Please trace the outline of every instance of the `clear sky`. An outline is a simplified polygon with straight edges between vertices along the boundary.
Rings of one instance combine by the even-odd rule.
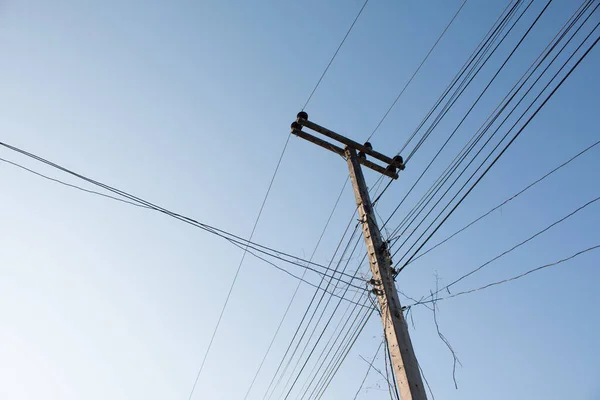
[[[252,1],[7,1],[0,2],[0,139],[106,183],[240,236],[248,237],[294,119],[364,1]],[[224,240],[162,215],[65,187],[0,162],[0,399],[187,399],[242,253]],[[412,308],[411,338],[424,373],[437,399],[600,399],[599,250],[506,284],[438,303],[438,323],[463,365],[457,369],[458,391],[453,387],[451,354],[437,335],[431,311],[421,306]],[[399,1],[370,0],[307,108],[311,119],[361,142],[366,139],[460,5],[460,0]],[[405,269],[396,282],[405,293],[418,298],[451,281],[507,249],[599,195],[600,149],[599,145],[534,188]],[[594,49],[435,237],[439,241],[600,138],[597,124],[600,50]],[[242,400],[298,281],[251,256],[243,265],[215,341],[192,398]],[[305,258],[310,256],[348,173],[343,159],[297,138],[291,138],[253,240]],[[508,1],[470,0],[371,141],[377,151],[395,154],[505,7]],[[454,291],[469,290],[569,256],[577,251],[600,244],[600,206],[596,203],[455,286]],[[555,0],[515,57],[390,225],[395,227],[581,2]],[[389,215],[477,95],[503,59],[499,55],[430,138],[380,200],[379,214]],[[326,399],[353,398],[368,367],[361,356],[371,360],[381,340],[381,320],[373,316],[325,395]],[[312,288],[303,286],[248,399],[261,399],[312,294]],[[329,262],[355,206],[352,192],[346,188],[314,260]],[[72,183],[81,183],[1,147],[0,157]],[[388,399],[382,377],[372,370],[358,399]],[[535,0],[525,22],[530,22],[547,2]],[[373,186],[378,175],[367,171],[367,182]],[[382,356],[374,364],[384,370]]]

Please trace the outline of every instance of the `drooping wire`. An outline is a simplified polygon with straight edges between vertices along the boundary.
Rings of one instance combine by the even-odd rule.
[[[91,194],[96,195],[127,204],[137,207],[149,209],[153,209],[150,207],[145,205],[130,201],[126,200],[100,192],[92,190],[87,189],[77,185],[71,184],[55,178],[45,175],[34,170],[26,167],[18,163],[2,158],[0,158],[0,161],[11,165],[26,171],[43,178],[68,187],[72,188]]]
[[[245,245],[250,249],[279,260],[302,268],[306,271],[311,271],[323,276],[329,277],[335,279],[341,278],[326,274],[329,270],[326,266],[302,259],[298,257],[250,241],[230,233],[173,212],[136,197],[127,193],[95,181],[44,159],[5,143],[0,143],[3,146],[24,155],[26,155],[53,167],[61,170],[79,178],[134,201],[127,200],[96,191],[87,189],[38,172],[13,161],[0,158],[1,161],[14,166],[38,176],[56,183],[88,193],[138,207],[152,210],[160,212],[225,239],[238,248],[243,249]],[[250,254],[259,259],[266,262],[285,273],[310,285],[316,287],[314,284],[299,277],[250,250],[247,250]],[[341,281],[357,289],[364,289],[360,286],[343,280]],[[325,272],[315,269],[310,265],[325,269]],[[353,278],[351,274],[345,274],[346,277]],[[288,257],[293,259],[282,258],[282,256]]]
[[[20,152],[20,153],[31,157],[70,174],[111,191],[139,203],[148,208],[161,212],[208,231],[217,234],[214,229],[203,224],[201,224],[194,220],[169,211],[144,200],[124,192],[88,178],[67,169],[56,164],[43,159],[42,158],[26,152],[5,143],[0,143],[0,144],[12,150]],[[365,290],[361,286],[360,290]],[[334,295],[334,297],[341,297],[337,295]],[[226,239],[231,241],[230,237]],[[258,257],[263,260],[265,258]],[[275,264],[269,263],[273,265]]]

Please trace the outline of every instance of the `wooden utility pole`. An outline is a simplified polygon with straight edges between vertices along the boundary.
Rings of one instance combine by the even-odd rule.
[[[392,266],[387,244],[382,239],[375,217],[373,208],[361,168],[362,165],[394,179],[398,178],[397,170],[404,170],[403,159],[398,156],[391,158],[372,150],[372,146],[368,142],[362,145],[312,122],[308,120],[308,115],[301,111],[292,126],[292,134],[302,138],[345,157],[347,161],[365,241],[373,277],[369,282],[373,287],[372,291],[378,298],[385,335],[391,355],[392,365],[402,400],[426,400],[426,395],[417,361],[410,338],[407,325],[398,296],[394,280],[395,272]],[[303,126],[345,145],[345,149],[303,131]],[[366,159],[368,155],[386,164],[385,168]]]

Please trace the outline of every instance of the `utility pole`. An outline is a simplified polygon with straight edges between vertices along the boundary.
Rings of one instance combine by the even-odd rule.
[[[402,400],[426,400],[426,395],[417,361],[410,338],[407,325],[398,296],[394,280],[395,275],[387,245],[382,239],[362,171],[361,165],[394,179],[398,178],[397,170],[404,170],[403,159],[399,156],[390,158],[373,150],[369,142],[362,145],[308,120],[308,113],[300,112],[291,127],[293,134],[329,150],[346,158],[357,204],[358,211],[373,277],[369,282],[373,287],[372,291],[378,298],[385,335],[391,355],[392,365]],[[302,130],[305,127],[345,145],[343,149],[336,145]],[[368,160],[367,155],[384,163],[385,167]]]

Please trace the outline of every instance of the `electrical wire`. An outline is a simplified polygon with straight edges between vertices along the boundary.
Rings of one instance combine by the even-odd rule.
[[[561,164],[534,181],[519,191],[495,206],[469,223],[453,233],[443,240],[434,245],[427,250],[415,257],[411,262],[412,263],[426,254],[440,246],[467,229],[473,225],[516,198],[522,194],[547,178],[579,157],[599,144],[600,144],[600,140],[589,146]],[[392,238],[389,240],[393,240],[397,238]]]
[[[400,229],[408,220],[427,198],[430,194],[435,188],[443,179],[443,177],[451,167],[454,162],[459,159],[461,152],[464,156],[460,160],[464,159],[469,152],[475,145],[480,139],[487,129],[489,129],[489,125],[485,130],[482,131],[483,125],[473,137],[455,158],[434,184],[417,204],[409,213],[404,219],[399,226],[395,230],[395,235]],[[561,29],[557,34],[553,40],[553,41],[559,38],[559,40],[555,42],[552,47],[552,42],[547,46],[545,50],[549,49],[549,48],[553,49],[556,45],[562,39],[561,32],[562,30],[563,35],[571,29],[568,26],[569,22],[573,20],[573,24],[582,14],[576,16],[577,10],[574,15],[565,23]],[[518,85],[521,81],[525,82],[527,73],[533,68],[543,55],[540,55],[536,60],[513,87],[505,97],[504,99],[494,112],[498,111],[503,102],[508,98],[510,94]],[[438,152],[432,161],[431,161],[426,169],[426,171],[429,167],[437,157],[445,145]],[[392,214],[396,212],[407,196],[405,196],[401,202],[396,208]],[[530,75],[534,73],[541,64],[538,64],[533,70]],[[452,170],[453,171],[457,168],[458,162]],[[520,88],[515,91],[515,95],[520,89],[524,83],[523,83]],[[585,4],[585,2],[580,6],[580,10]],[[502,109],[503,110],[508,104],[509,100]],[[423,172],[418,180],[420,180],[424,174]],[[493,123],[497,117],[497,115],[491,122]],[[486,123],[490,121],[491,115],[486,122]],[[475,139],[479,133],[479,137],[476,141]],[[550,53],[546,53],[545,58]],[[514,98],[514,94],[510,99]],[[412,190],[416,185],[413,185]],[[582,12],[586,11],[584,9]],[[388,219],[386,223],[390,220]],[[589,3],[586,5],[589,6]],[[469,149],[468,151],[465,149]],[[575,20],[572,19],[575,18]],[[433,197],[433,195],[430,196]]]
[[[345,345],[344,344],[352,339],[351,332],[359,326],[361,321],[361,311],[368,312],[364,307],[362,310],[354,306],[353,312],[347,319],[344,314],[340,320],[339,326],[343,321],[344,323],[338,333],[337,326],[328,341],[323,348],[320,355],[315,363],[312,370],[308,375],[305,384],[301,387],[300,392],[296,399],[311,399],[320,385],[325,374],[320,371],[328,371],[332,366],[337,355]],[[321,377],[314,386],[310,394],[308,393],[318,376]],[[364,302],[365,307],[369,301],[367,296]],[[350,319],[352,314],[354,314],[354,319]],[[359,311],[354,313],[355,309]]]
[[[402,153],[408,145],[429,119],[434,112],[444,100],[460,79],[465,75],[463,82],[466,82],[471,73],[466,71],[474,71],[474,69],[485,56],[495,41],[500,35],[506,26],[516,14],[517,11],[522,4],[522,0],[517,0],[511,7],[510,3],[501,15],[499,19],[492,27],[484,37],[484,38],[476,47],[471,55],[463,66],[451,81],[430,110],[400,149],[398,154]],[[505,11],[510,7],[509,12]]]
[[[543,53],[539,56],[508,93],[494,112],[486,121],[454,159],[434,184],[404,219],[401,223],[394,231],[394,235],[399,232],[402,226],[411,218],[413,219],[408,224],[413,223],[418,216],[417,210],[422,207],[422,211],[424,209],[439,191],[452,174],[465,159],[470,152],[489,129],[499,116],[515,97],[519,91],[542,63],[545,59],[564,36],[559,34],[562,32],[560,31],[553,40],[559,38],[552,47],[552,42],[547,46]],[[455,181],[456,182],[462,175],[483,149],[495,134],[497,129],[472,160],[463,170],[463,171]],[[564,34],[570,30],[570,26],[567,30],[568,20],[561,30],[564,30]],[[403,244],[408,240],[420,225],[420,223],[406,239]],[[513,112],[520,103],[520,101],[513,109],[509,115]],[[434,158],[434,161],[441,151],[441,148]],[[522,82],[518,89],[514,90],[519,84],[519,82]],[[522,96],[522,101],[529,91]],[[392,215],[398,210],[397,206]],[[536,82],[542,77],[543,73],[542,73]],[[445,191],[447,193],[453,185]],[[437,205],[442,199],[441,197],[436,204]],[[513,96],[508,97],[514,91]],[[495,112],[495,117],[491,117]],[[533,89],[533,84],[532,86],[529,90]],[[549,65],[544,72],[545,72],[551,64]],[[504,106],[500,107],[503,102]],[[525,76],[529,73],[529,77]],[[541,55],[545,53],[544,57]],[[421,177],[424,176],[422,172]],[[442,148],[445,146],[446,142]],[[555,58],[558,56],[558,53]]]
[[[205,353],[188,399],[191,400],[211,349],[219,327],[236,283],[248,250],[248,246],[246,246],[243,253],[235,273],[224,303]],[[253,226],[249,239],[251,241],[255,232],[269,195],[274,181],[279,170],[283,158],[291,137],[291,135],[288,135],[272,176]]]
[[[362,389],[365,383],[371,369],[384,343],[383,339],[379,345],[376,351],[374,356],[373,356],[371,361],[368,366],[367,370],[355,395],[352,400],[356,400]]]
[[[458,84],[454,92],[447,101],[430,126],[427,131],[430,132],[435,128],[466,89],[503,42],[516,24],[518,20],[511,26],[492,51],[490,50],[498,38],[515,15],[522,3],[521,0],[518,0],[512,7],[508,4],[497,20],[475,48],[465,63],[440,96],[434,105],[420,123],[397,153],[397,155],[401,154],[407,146],[421,129],[452,90]],[[420,181],[452,137],[451,135],[437,152],[437,153],[410,188],[396,207],[391,216],[384,222],[383,226],[386,226],[390,219],[398,210]],[[390,180],[384,189],[377,197],[376,202],[382,196],[394,180]],[[521,18],[528,9],[523,10],[518,18]],[[381,176],[378,180],[379,183],[385,177]]]
[[[360,314],[360,310],[355,306],[350,310],[351,305],[348,305],[333,331],[329,339],[321,351],[319,356],[312,369],[309,373],[305,382],[300,389],[302,395],[298,394],[297,399],[300,398],[304,399],[316,379],[319,375],[323,376],[320,371],[325,367],[325,370],[329,369],[335,357],[338,350],[342,348],[341,344],[345,341],[356,323]],[[320,379],[308,397],[311,398],[320,383]],[[331,358],[326,368],[325,364],[335,348],[336,350]],[[354,313],[356,319],[352,320],[351,317]],[[368,294],[365,300],[369,301]]]
[[[248,249],[252,249],[268,256],[302,268],[306,271],[311,271],[323,276],[335,279],[340,279],[343,283],[348,284],[357,289],[364,290],[363,287],[344,280],[333,275],[326,274],[330,269],[326,266],[304,260],[288,254],[241,238],[237,236],[205,224],[200,223],[188,217],[185,217],[165,209],[165,214],[172,216],[185,222],[190,223],[194,226],[221,237],[228,241],[242,250],[244,245],[248,245]],[[96,191],[87,189],[43,174],[10,160],[0,158],[1,161],[53,182],[91,194],[100,196],[134,206],[161,212],[161,208],[146,201],[136,202],[125,200],[120,198]],[[306,280],[297,276],[289,271],[258,255],[250,250],[247,250],[250,254],[259,259],[266,262],[283,272],[297,279],[314,287],[318,287]],[[320,271],[309,266],[311,265],[326,269],[326,272]],[[286,259],[279,255],[298,259],[297,261]],[[349,274],[345,274],[349,278],[353,277]],[[0,145],[7,145],[1,142]]]
[[[178,214],[174,213],[131,195],[127,193],[92,180],[58,165],[50,162],[32,154],[25,152],[20,149],[16,148],[5,143],[0,143],[0,144],[12,150],[20,152],[22,154],[27,155],[54,167],[62,170],[96,185],[98,185],[108,190],[116,193],[127,198],[133,199],[149,208],[153,209],[182,220],[186,222],[202,228],[212,233],[216,232],[210,227],[208,227],[203,224],[198,223],[190,218],[181,216]],[[361,286],[360,290],[365,290]],[[340,282],[338,278],[336,282]],[[336,295],[333,297],[341,297]]]
[[[532,114],[489,165],[442,220],[437,226],[421,244],[397,272],[400,272],[431,238],[462,202],[471,192],[512,144],[556,92],[558,89],[587,56],[599,41],[599,36],[587,49],[583,54],[545,98]],[[600,24],[599,22],[571,56],[556,73],[533,101],[520,118],[516,121],[496,147],[501,143],[516,126],[525,114],[535,103],[541,97],[543,93],[550,85],[558,75],[565,67],[578,50],[584,45],[587,40]],[[471,178],[462,186],[464,188]],[[457,194],[462,190],[462,187]],[[435,222],[435,219],[430,226]]]
[[[453,286],[470,276],[478,272],[487,266],[531,241],[551,229],[565,221],[584,209],[600,200],[600,196],[599,196],[591,200],[559,219],[537,232],[531,236],[499,254],[466,274],[458,278],[443,288],[436,291],[432,296],[436,296],[439,292],[448,290]]]
[[[499,105],[494,112],[497,114],[493,118],[489,117],[485,124],[489,122],[485,128],[480,128],[473,137],[455,158],[419,202],[405,218],[401,224],[394,230],[394,234],[400,231],[401,228],[413,215],[411,223],[416,219],[417,215],[415,213],[418,208],[422,207],[422,211],[434,197],[444,184],[458,167],[458,165],[462,162],[499,116],[500,114],[508,105],[524,85],[529,78],[526,78],[527,73],[530,71],[529,77],[531,77],[536,70],[569,30],[570,30],[575,22],[581,17],[582,13],[581,13],[573,20],[577,13],[577,11],[563,27],[555,37],[556,42],[552,45],[552,43],[548,45],[544,51],[548,50],[542,59],[542,55],[540,55],[532,65],[509,92],[501,103],[503,103],[522,80],[522,83],[520,87],[514,91],[514,93],[501,109]],[[581,25],[575,33],[563,47],[530,88],[509,114],[509,117],[516,108],[543,75],[545,72],[574,36],[581,28]],[[451,186],[453,186],[458,179],[465,172],[468,167],[496,133],[500,127],[508,119],[508,115],[505,119],[486,143],[478,152],[471,162],[464,168],[462,173],[457,178]],[[416,230],[414,228],[409,236],[411,236]],[[568,22],[572,20],[572,24],[569,26]],[[441,199],[435,204],[437,205],[442,200]],[[447,194],[450,188],[446,189]],[[588,8],[584,8],[583,12]],[[561,30],[564,33],[561,35]],[[535,68],[531,68],[535,65]],[[501,110],[497,112],[499,108]],[[425,200],[429,197],[429,200]]]
[[[247,399],[260,372],[268,356],[284,322],[295,299],[300,288],[301,281],[295,289],[293,294],[285,310],[273,336],[257,370],[249,387],[243,399]],[[338,196],[317,242],[310,259],[312,260],[318,248],[327,229],[342,196],[348,182],[347,178]]]
[[[303,112],[312,98],[324,77],[328,71],[333,62],[344,43],[361,15],[367,4],[369,0],[365,0],[365,1],[359,11],[339,45],[330,60],[322,74],[313,89],[302,109]]]
[[[263,396],[263,400],[272,396],[276,388],[280,383],[282,378],[297,350],[304,337],[317,310],[323,299],[323,296],[321,296],[306,326],[301,334],[300,332],[309,313],[315,301],[319,291],[315,291],[308,306],[305,311],[297,327],[275,372],[272,377],[266,390]],[[341,247],[343,243],[344,239],[352,225],[352,218],[348,224],[340,241],[339,241],[331,261],[332,263]],[[281,369],[290,352],[295,341],[299,334],[300,336],[298,342],[293,350],[289,361],[284,368],[283,371]],[[359,228],[355,227],[347,246],[342,253],[342,259],[349,246],[358,229]],[[319,284],[319,288],[323,283],[325,278],[322,278]],[[279,375],[279,378],[276,383],[275,381]]]
[[[394,392],[390,392],[390,397],[392,397],[397,400],[401,400],[400,397],[398,390],[398,386],[396,380],[395,375],[392,370],[390,375],[392,376],[391,382],[392,380],[393,385],[388,385],[390,389],[394,388]],[[386,336],[385,343],[385,351],[390,368],[391,371],[392,369],[392,365],[393,365],[389,344],[389,343]],[[386,365],[386,374],[387,372],[387,363]],[[390,380],[388,377],[388,384]]]
[[[368,321],[376,308],[371,308],[365,315],[360,326],[352,336],[352,340],[350,344],[346,347],[345,351],[342,356],[338,361],[334,369],[330,375],[327,379],[325,383],[318,393],[316,399],[321,399],[324,394],[343,363],[356,342],[358,338],[364,329]]]
[[[580,251],[570,256],[551,263],[545,264],[532,269],[513,277],[490,283],[480,287],[473,289],[456,293],[451,295],[433,300],[420,301],[410,305],[411,307],[428,303],[435,301],[445,300],[461,296],[490,288],[491,287],[514,281],[533,273],[550,267],[558,265],[571,260],[585,253],[595,250],[600,249],[600,244],[599,244]]]
[[[461,126],[464,121],[471,112],[482,97],[515,53],[549,7],[553,0],[549,0],[530,26],[503,62],[499,69],[493,76],[472,105],[458,125],[456,129]],[[432,133],[433,129],[429,129],[423,136],[406,158],[405,163],[406,164]],[[502,39],[506,38],[511,31],[513,27],[517,25],[521,18],[533,3],[533,0],[532,0]],[[502,41],[498,43],[495,49],[499,47]],[[453,101],[448,108],[448,111],[454,103]],[[470,83],[474,77],[474,75],[469,82]],[[462,90],[459,95],[462,94]]]
[[[385,120],[394,107],[406,90],[423,66],[446,33],[455,20],[458,16],[461,11],[466,4],[468,0],[464,0],[452,18],[445,27],[442,32],[412,75],[411,76],[400,92],[387,110],[370,135],[367,139],[368,142],[377,131],[381,125]]]
[[[87,193],[96,195],[100,196],[116,201],[142,208],[151,209],[150,207],[130,201],[119,198],[115,196],[108,195],[97,191],[86,189],[80,186],[68,183],[63,181],[43,174],[33,170],[15,162],[2,158],[0,158],[0,162],[1,161],[26,171],[43,178],[65,186],[79,190]]]
[[[338,309],[341,303],[339,301],[335,306],[331,314],[313,346],[308,355],[300,370],[296,375],[285,395],[284,400],[288,398],[292,391],[300,376],[306,367],[309,359],[310,359],[316,349],[318,344],[325,333],[327,328],[333,319],[333,317]],[[323,317],[324,313],[328,306],[331,300],[330,296],[327,301],[319,318],[319,320]],[[352,251],[350,258],[357,248],[359,242],[358,240]],[[314,329],[309,339],[305,344],[308,345],[309,342],[314,333]],[[290,377],[294,376],[296,367],[295,368]],[[305,346],[302,352],[303,354],[305,351],[307,346],[306,346]],[[347,286],[344,290],[344,294],[347,290]],[[348,261],[344,268],[345,269],[348,265]],[[356,273],[357,273],[360,267],[356,269]],[[286,383],[286,388],[289,383]],[[315,323],[315,330],[317,326]],[[323,298],[324,294],[320,297]],[[336,285],[337,288],[337,282]]]

